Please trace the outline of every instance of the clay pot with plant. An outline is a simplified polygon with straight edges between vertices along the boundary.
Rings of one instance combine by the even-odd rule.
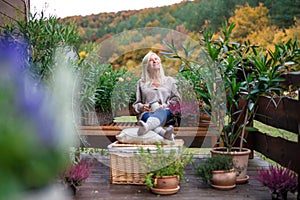
[[[178,192],[180,188],[180,183],[185,180],[184,175],[184,168],[189,164],[193,164],[193,154],[187,151],[189,150],[183,146],[176,148],[169,149],[165,149],[161,144],[156,144],[157,148],[155,151],[151,151],[148,149],[143,149],[142,147],[136,157],[146,173],[145,183],[148,188],[154,193],[159,194],[174,194]]]
[[[231,156],[219,155],[215,155],[208,158],[203,162],[195,166],[196,174],[197,176],[201,177],[204,182],[208,183],[214,188],[225,190],[231,189],[236,187],[236,172],[233,166],[232,158]]]
[[[220,133],[220,142],[224,147],[215,148],[211,150],[212,154],[230,154],[233,158],[233,163],[238,173],[237,179],[237,183],[244,183],[248,181],[247,169],[249,156],[251,152],[249,149],[244,147],[248,132],[257,131],[253,126],[253,120],[256,114],[258,102],[260,96],[268,96],[271,98],[280,94],[281,88],[280,83],[284,80],[280,77],[283,72],[277,61],[281,55],[273,51],[261,52],[255,47],[249,43],[243,44],[233,43],[228,40],[235,25],[233,24],[228,25],[224,23],[224,40],[213,41],[212,36],[207,32],[204,33],[205,42],[206,46],[210,46],[208,52],[214,64],[218,66],[224,87],[223,87],[225,94],[226,104],[218,101],[220,92],[216,92],[212,89],[212,107],[214,108],[213,119],[218,128],[217,132]],[[214,83],[209,83],[211,88],[215,87],[218,81]],[[214,57],[217,53],[219,52],[218,56]],[[215,71],[210,72],[215,74]]]

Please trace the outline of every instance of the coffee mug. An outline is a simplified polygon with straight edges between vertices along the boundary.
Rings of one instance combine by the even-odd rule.
[[[158,102],[155,102],[151,104],[151,110],[153,113],[156,109],[157,110],[160,105]]]

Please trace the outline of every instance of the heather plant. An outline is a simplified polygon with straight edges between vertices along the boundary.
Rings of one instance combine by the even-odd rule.
[[[68,165],[61,175],[61,178],[64,184],[69,187],[69,186],[75,188],[75,190],[78,190],[78,186],[82,185],[82,184],[90,175],[91,174],[94,167],[94,165],[91,161],[81,160],[79,162],[75,162]]]
[[[277,165],[270,165],[268,169],[260,169],[258,172],[256,179],[262,183],[263,185],[268,187],[271,194],[272,194],[272,198],[277,199],[286,199],[287,197],[287,193],[290,192],[295,192],[297,189],[297,174],[287,168]]]

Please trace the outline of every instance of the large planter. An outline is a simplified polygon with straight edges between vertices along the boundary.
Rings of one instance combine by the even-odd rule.
[[[237,174],[236,179],[236,183],[238,184],[245,183],[248,181],[249,177],[247,174],[247,172],[249,156],[251,152],[251,150],[246,148],[242,148],[242,152],[241,150],[240,152],[238,147],[233,147],[231,152],[227,152],[227,149],[224,147],[216,147],[212,149],[211,150],[211,154],[212,156],[218,154],[229,155],[233,156],[233,164]]]
[[[155,186],[151,188],[151,191],[156,194],[173,194],[177,193],[180,188],[179,183],[179,177],[178,175],[175,175],[171,176],[162,176],[154,177],[156,185]]]
[[[112,123],[114,119],[114,116],[112,111],[100,112],[102,111],[97,111],[96,113],[98,121],[98,125],[107,125]]]
[[[82,113],[81,121],[81,125],[86,126],[90,126],[107,125],[112,123],[114,119],[114,116],[112,111],[100,112],[102,111],[92,111],[90,112]]]
[[[81,120],[81,125],[86,126],[94,126],[99,124],[98,122],[98,118],[96,114],[96,112],[85,112],[87,113],[82,113]]]
[[[212,171],[211,186],[215,188],[224,190],[231,189],[236,187],[236,171],[233,169],[229,170],[220,170]]]

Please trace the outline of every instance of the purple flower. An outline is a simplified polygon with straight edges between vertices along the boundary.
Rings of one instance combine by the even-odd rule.
[[[172,114],[174,115],[179,114],[181,110],[180,109],[180,103],[177,101],[173,101],[169,104],[169,108]]]
[[[84,181],[89,177],[94,167],[94,164],[91,162],[83,160],[79,161],[81,162],[71,164],[67,167],[62,175],[62,179],[64,180],[65,184],[76,186],[80,186],[82,183]]]
[[[199,115],[199,103],[196,101],[184,101],[180,102],[170,103],[169,108],[172,114],[176,115],[180,114],[182,118],[183,117],[191,116],[195,116]]]
[[[288,191],[295,192],[297,188],[297,174],[287,168],[282,167],[277,165],[277,166],[270,165],[268,169],[260,169],[258,172],[256,179],[262,183],[263,185],[268,187],[271,193],[275,193],[281,195],[282,195],[288,192]]]
[[[1,71],[0,80],[3,87],[7,87],[7,90],[13,90],[9,92],[13,95],[12,100],[10,103],[14,113],[15,117],[24,119],[24,122],[33,127],[42,145],[51,146],[56,144],[59,136],[55,126],[55,113],[51,113],[52,111],[49,105],[49,94],[43,86],[32,79],[31,79],[27,72],[31,69],[26,64],[29,58],[27,53],[26,44],[23,43],[16,40],[1,37],[0,40],[0,69]]]

